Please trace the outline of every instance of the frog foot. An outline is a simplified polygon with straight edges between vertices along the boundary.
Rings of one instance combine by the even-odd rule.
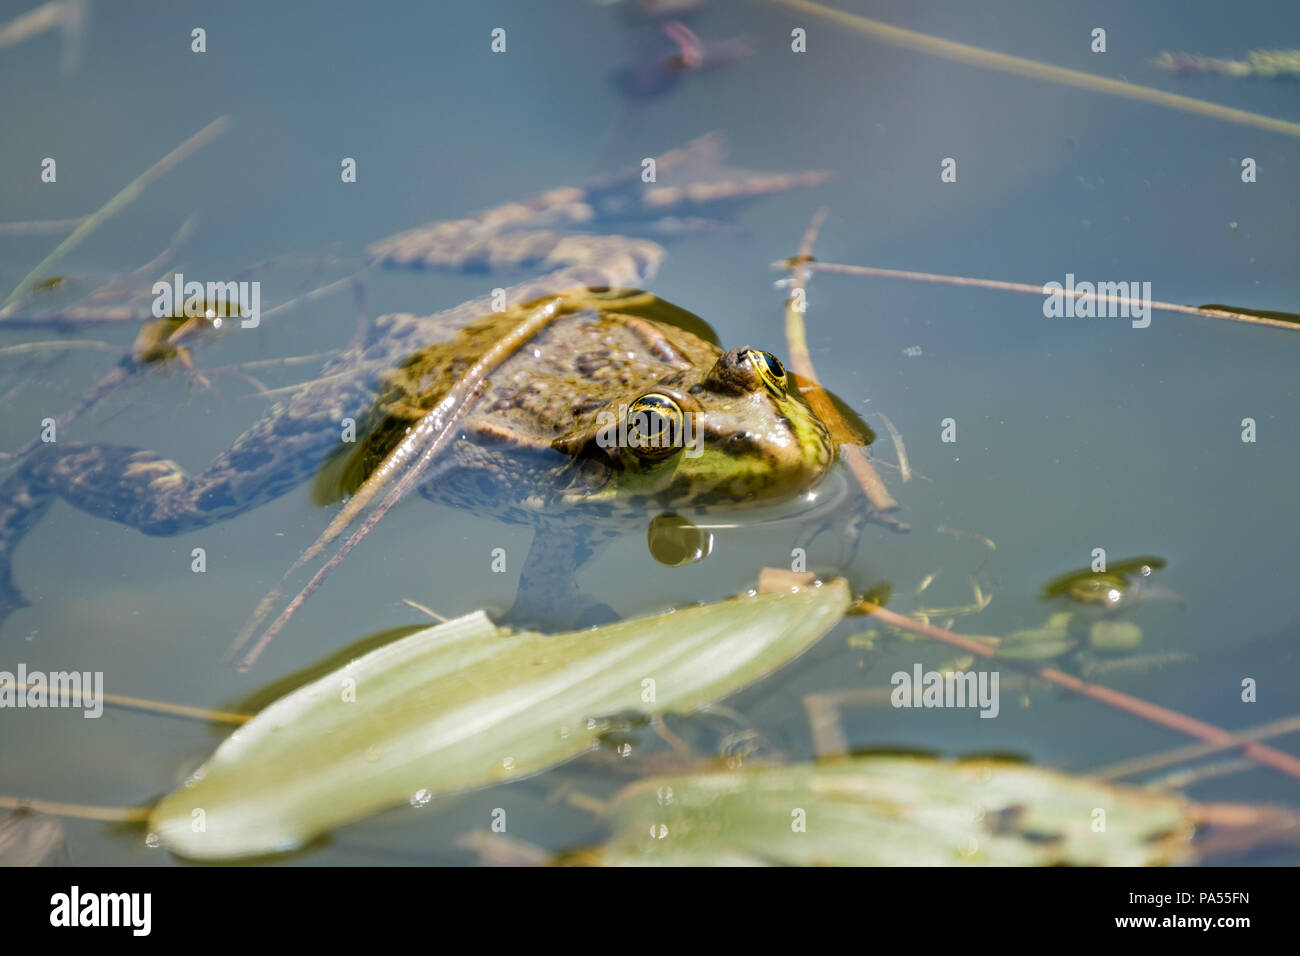
[[[544,596],[539,600],[534,592],[521,592],[514,604],[502,619],[502,623],[514,628],[550,632],[581,630],[611,623],[620,619],[619,615],[609,606],[587,595],[571,594],[558,601]]]
[[[575,582],[576,572],[592,554],[591,541],[594,529],[581,526],[572,528],[542,527],[537,530],[522,569],[515,603],[502,621],[510,626],[552,632],[581,629],[611,622],[620,617],[609,606],[580,591]]]
[[[26,600],[13,581],[10,562],[0,557],[0,626],[2,626],[10,614],[25,607],[30,606],[30,602]]]

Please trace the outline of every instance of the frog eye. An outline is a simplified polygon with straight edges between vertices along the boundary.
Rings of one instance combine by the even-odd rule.
[[[768,388],[780,394],[785,392],[787,385],[787,373],[785,367],[777,357],[766,351],[752,349],[747,352],[748,359],[758,373],[760,378]]]
[[[635,400],[629,408],[627,416],[627,445],[640,457],[653,460],[669,456],[678,448],[683,433],[684,415],[678,403],[670,397],[661,393],[651,392]]]

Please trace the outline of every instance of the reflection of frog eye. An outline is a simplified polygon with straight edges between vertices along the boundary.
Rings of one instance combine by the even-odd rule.
[[[764,384],[777,393],[784,393],[787,385],[787,375],[785,367],[777,357],[765,351],[752,349],[747,352],[747,357],[758,373]]]
[[[655,459],[666,457],[674,452],[678,446],[683,432],[684,417],[681,408],[672,398],[660,393],[651,392],[639,398],[630,405],[627,417],[628,446],[642,458]]]

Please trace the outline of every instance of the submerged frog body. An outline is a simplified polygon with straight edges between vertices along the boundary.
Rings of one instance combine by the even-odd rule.
[[[808,488],[830,467],[835,451],[825,428],[794,390],[776,356],[750,347],[725,350],[687,329],[635,313],[665,306],[651,295],[627,290],[583,290],[563,296],[559,316],[493,373],[447,453],[422,480],[418,491],[431,500],[546,528],[546,539],[524,569],[523,599],[542,609],[573,598],[567,579],[589,549],[569,536],[558,555],[555,528],[601,525],[617,534],[617,522],[663,510],[685,512],[779,501]],[[154,452],[104,445],[55,444],[39,451],[0,490],[0,538],[9,548],[57,496],[81,509],[162,536],[193,530],[242,513],[316,475],[318,491],[340,495],[353,491],[476,358],[530,310],[526,305],[460,326],[428,321],[424,332],[434,340],[378,375],[361,375],[351,388],[314,386],[258,424],[205,471],[192,477]],[[349,402],[364,391],[375,397],[362,442],[337,446],[340,421],[356,412]],[[689,421],[690,444],[673,440]],[[7,579],[9,603],[20,600]]]
[[[188,532],[232,518],[314,479],[318,491],[335,498],[351,493],[482,354],[528,313],[530,301],[543,295],[560,302],[558,317],[493,370],[452,443],[422,478],[418,489],[424,497],[539,528],[521,576],[517,624],[572,624],[585,603],[576,599],[572,572],[590,555],[592,528],[609,535],[625,518],[780,500],[808,487],[827,471],[834,447],[822,424],[797,395],[776,357],[752,348],[724,350],[710,340],[704,323],[646,294],[617,287],[654,269],[654,242],[591,234],[557,244],[547,233],[548,262],[557,271],[510,289],[508,301],[522,304],[497,314],[481,299],[427,318],[400,313],[379,318],[313,381],[273,408],[208,467],[194,476],[156,452],[115,445],[61,442],[40,447],[0,485],[0,618],[25,603],[12,579],[12,549],[58,497],[86,512],[159,536]],[[379,246],[376,257],[408,265],[398,252],[429,262],[453,256],[436,226]],[[739,188],[753,195],[789,186],[788,181],[745,179]],[[364,423],[360,443],[340,445],[340,429],[348,418]],[[527,233],[494,228],[485,231],[528,245]],[[702,193],[703,201],[734,198],[717,186]],[[693,444],[685,448],[673,441],[688,422]],[[496,213],[479,217],[478,237]],[[568,609],[567,619],[550,615],[556,607]],[[457,237],[471,227],[457,223]]]
[[[535,521],[539,516],[614,517],[624,513],[643,515],[649,506],[680,511],[780,500],[808,487],[825,471],[834,453],[825,428],[794,391],[778,358],[751,347],[725,350],[685,328],[636,313],[667,306],[651,295],[628,290],[592,290],[564,297],[560,316],[494,372],[446,460],[420,488],[426,497],[512,520]],[[472,323],[448,341],[420,349],[384,378],[367,437],[348,458],[337,490],[349,493],[443,396],[467,366],[530,310],[525,306]]]

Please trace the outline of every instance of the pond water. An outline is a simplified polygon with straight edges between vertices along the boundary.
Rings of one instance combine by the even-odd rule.
[[[1021,282],[1148,282],[1154,300],[1292,311],[1300,296],[1300,142],[1296,136],[969,65],[884,43],[775,2],[716,3],[686,19],[707,45],[742,38],[752,55],[631,99],[610,78],[662,39],[661,24],[618,6],[569,1],[419,5],[138,3],[90,5],[77,65],[61,73],[65,42],[54,32],[0,50],[0,222],[84,217],[211,119],[229,114],[231,130],[154,183],[50,271],[72,277],[105,277],[141,267],[194,214],[198,226],[177,253],[175,271],[222,278],[255,266],[264,308],[346,273],[375,239],[632,165],[714,130],[726,137],[731,164],[752,170],[829,170],[835,179],[740,207],[734,234],[708,231],[675,238],[651,291],[705,318],[728,347],[749,343],[786,356],[777,260],[792,255],[816,210],[830,210],[814,251],[824,261]],[[1168,561],[1157,580],[1183,599],[1138,606],[1145,651],[1180,659],[1095,679],[1229,730],[1293,715],[1300,616],[1292,586],[1300,575],[1298,332],[1156,311],[1146,329],[1119,318],[1045,318],[1041,295],[818,273],[811,281],[805,322],[819,378],[879,432],[874,452],[911,533],[868,524],[848,576],[858,590],[888,580],[897,611],[971,604],[973,574],[993,600],[979,615],[934,618],[964,633],[996,635],[1039,625],[1051,612],[1040,586],[1104,550],[1112,560],[1150,553]],[[403,597],[450,614],[509,607],[518,573],[487,573],[492,547],[523,556],[530,531],[413,498],[382,524],[302,610],[249,676],[220,661],[251,607],[328,522],[305,488],[205,531],[158,539],[58,503],[16,551],[13,574],[30,602],[0,627],[0,668],[103,670],[107,691],[223,709],[260,687],[376,631],[422,622]],[[839,8],[950,40],[1299,122],[1295,82],[1167,75],[1148,62],[1166,49],[1231,58],[1294,42],[1300,21],[1294,4],[942,2],[898,4],[837,0]],[[73,710],[0,714],[0,793],[106,806],[142,805],[176,785],[214,747],[222,731],[194,722],[112,709],[92,723]],[[965,711],[845,706],[844,736],[852,748],[1008,754],[1078,772],[1187,743],[1182,737],[1094,703],[1035,688],[1006,693],[996,721]],[[508,800],[515,834],[556,851],[599,840],[600,819],[552,796],[560,784],[602,798],[639,775],[633,758],[603,753],[519,784],[441,800],[353,825],[289,863],[466,862],[454,840]],[[226,376],[204,391],[188,375],[158,373],[120,390],[68,430],[78,439],[153,448],[195,471],[228,446],[266,407],[246,381]],[[846,639],[870,625],[848,620],[799,661],[726,703],[773,751],[795,760],[812,756],[804,694],[887,687],[893,671],[952,660],[945,647],[893,641],[871,652]],[[749,588],[761,566],[789,564],[790,526],[720,530],[710,559],[681,569],[654,564],[640,532],[610,543],[579,580],[626,616]],[[0,448],[16,448],[112,367],[107,351],[0,355]],[[342,347],[356,328],[357,304],[347,290],[200,347],[202,369]],[[433,313],[520,277],[370,270],[364,277],[367,312]],[[130,829],[68,821],[75,862],[158,865],[178,862]],[[1198,800],[1297,803],[1297,781],[1254,767],[1192,785]],[[0,234],[0,288],[11,289],[58,243],[60,235]],[[270,388],[309,378],[308,365],[254,373]],[[902,480],[880,412],[904,439],[912,480]],[[109,326],[67,334],[127,346],[134,330]],[[54,330],[0,329],[0,347],[56,337]],[[1237,862],[1300,864],[1296,851],[1266,850]],[[828,536],[809,550],[814,569],[836,553]],[[340,158],[357,159],[357,183],[340,183]],[[57,159],[57,182],[40,183],[42,158]],[[807,53],[791,52],[792,28],[807,29]],[[191,52],[192,28],[206,29],[207,53]],[[489,50],[495,27],[507,29],[506,53]],[[1106,29],[1107,52],[1091,52],[1093,28]],[[206,550],[207,573],[190,572],[195,547]],[[1257,702],[1242,703],[1243,679],[1258,681]],[[956,182],[940,181],[944,159],[956,159]],[[1256,161],[1256,182],[1241,181],[1244,157]]]

